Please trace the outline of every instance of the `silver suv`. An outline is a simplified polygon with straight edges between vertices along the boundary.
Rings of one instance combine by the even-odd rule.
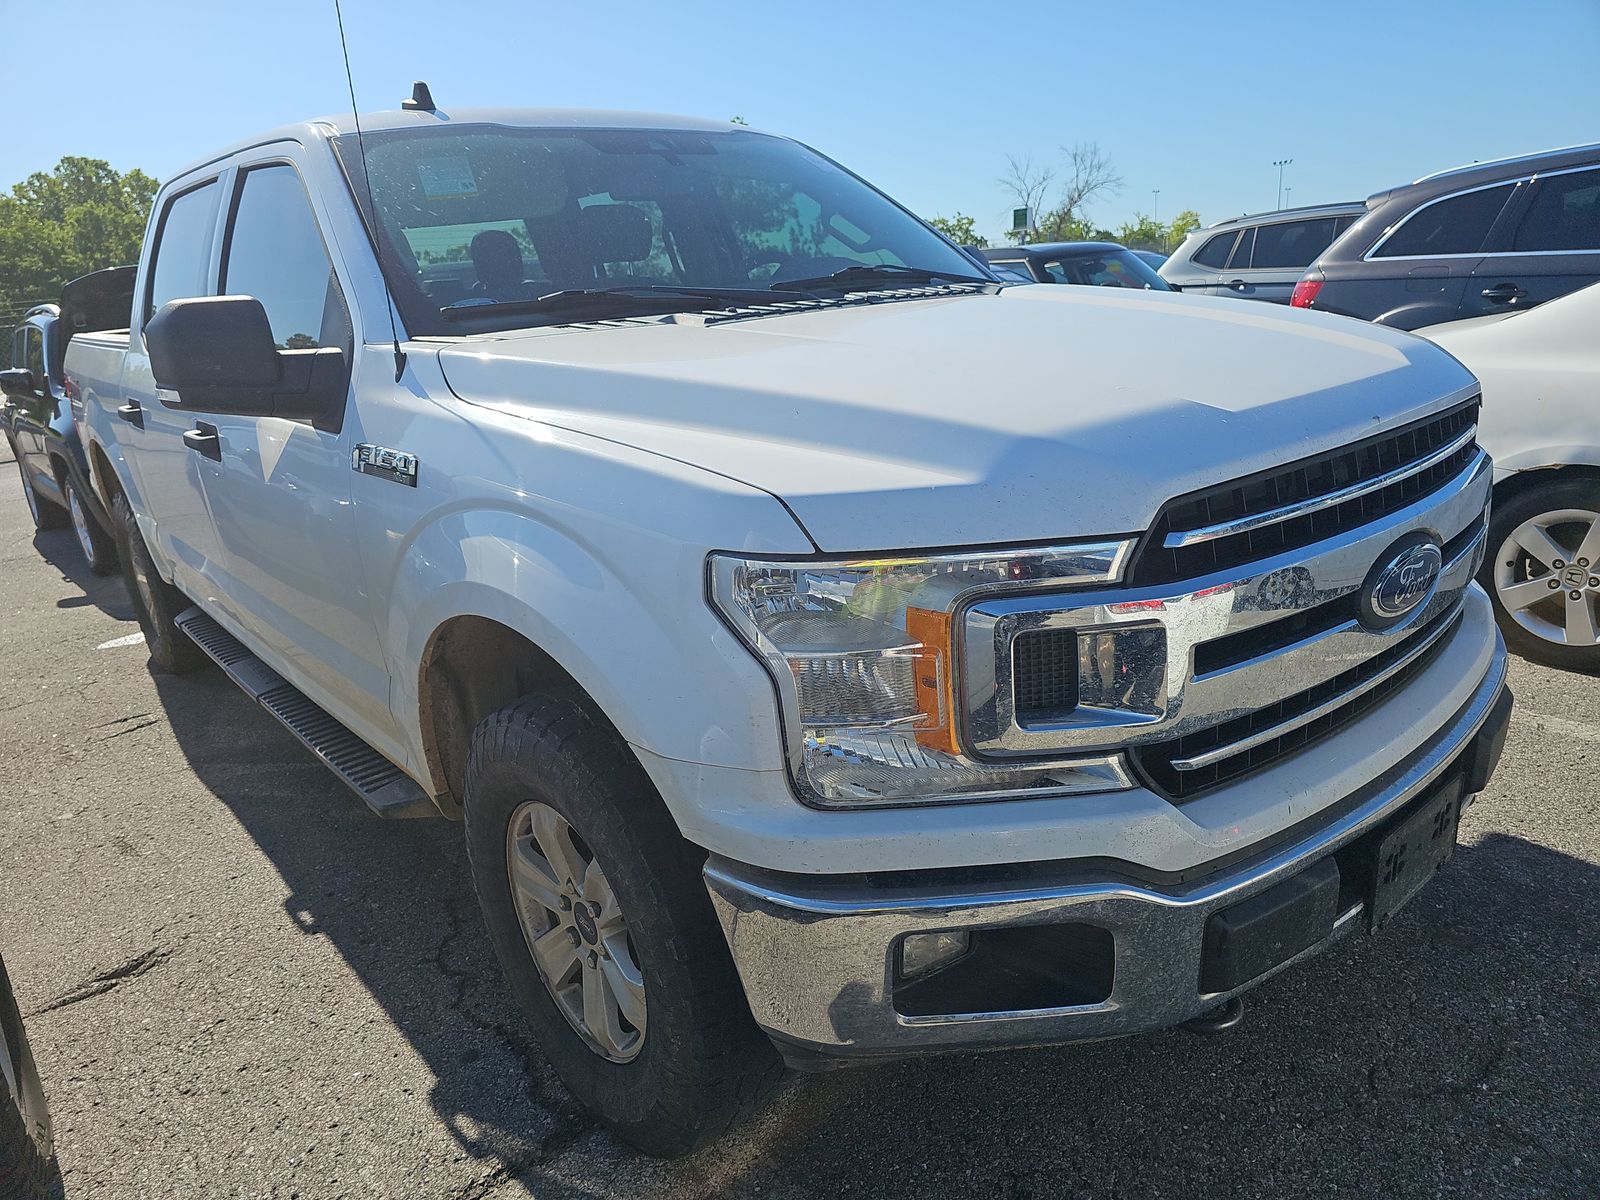
[[[1231,219],[1191,233],[1159,270],[1160,276],[1175,290],[1197,294],[1229,296],[1287,304],[1302,272],[1366,210],[1361,201],[1281,210]]]

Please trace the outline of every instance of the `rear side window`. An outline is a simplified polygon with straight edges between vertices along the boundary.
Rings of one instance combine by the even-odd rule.
[[[1212,237],[1192,257],[1191,261],[1200,265],[1220,269],[1225,266],[1231,248],[1236,236],[1235,232],[1232,231]]]
[[[1229,270],[1239,270],[1251,268],[1252,263],[1252,252],[1257,232],[1255,228],[1249,228],[1242,231],[1228,263]]]
[[[171,299],[209,295],[207,272],[220,188],[214,180],[174,198],[166,207],[158,233],[145,321]]]
[[[1415,210],[1375,252],[1375,257],[1428,256],[1477,253],[1481,249],[1490,230],[1516,185],[1508,184],[1472,191],[1444,199]]]
[[[1302,268],[1310,265],[1318,255],[1330,245],[1334,237],[1334,222],[1332,218],[1317,218],[1262,226],[1257,231],[1252,265],[1257,268]]]
[[[314,215],[297,172],[285,163],[250,169],[242,174],[224,258],[223,294],[253,296],[263,304],[278,348],[305,349],[329,346],[348,349],[349,325],[347,311]]]
[[[1526,212],[1518,226],[1512,242],[1512,250],[1526,252],[1573,250],[1600,250],[1600,169],[1543,178],[1538,181]]]

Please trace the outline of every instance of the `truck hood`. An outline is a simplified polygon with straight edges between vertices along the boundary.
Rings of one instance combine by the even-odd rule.
[[[580,328],[546,328],[464,339],[440,351],[441,368],[459,398],[661,454],[752,485],[780,497],[823,551],[867,551],[1003,543],[1139,532],[1170,497],[1299,458],[1414,419],[1475,387],[1461,364],[1420,338],[1347,319],[1264,304],[1159,293],[1038,285],[982,294],[827,307],[797,313],[729,319],[682,316]]]

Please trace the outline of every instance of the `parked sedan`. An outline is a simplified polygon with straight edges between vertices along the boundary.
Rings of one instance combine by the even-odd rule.
[[[0,1196],[10,1200],[41,1200],[59,1188],[59,1176],[54,1159],[51,1126],[40,1082],[2,958],[0,961]]]
[[[1046,283],[1119,287],[1163,291],[1172,290],[1137,253],[1113,242],[1069,242],[1065,243],[1045,243],[981,250],[982,256],[1001,278]]]
[[[1484,388],[1479,440],[1495,459],[1496,479],[1493,512],[1481,581],[1492,597],[1507,644],[1525,657],[1558,667],[1600,671],[1600,405],[1600,287],[1599,283],[1526,312],[1500,314],[1434,326],[1417,331],[1451,352],[1478,376]]]
[[[4,428],[21,476],[24,496],[37,529],[71,527],[90,569],[101,576],[114,572],[118,565],[112,522],[91,483],[91,473],[78,433],[62,370],[66,344],[72,333],[127,324],[131,307],[132,268],[115,268],[85,276],[64,286],[62,304],[39,304],[28,311],[12,336],[12,368],[0,372]]]

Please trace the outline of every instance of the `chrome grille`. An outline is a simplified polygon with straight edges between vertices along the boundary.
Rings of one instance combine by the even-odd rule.
[[[1337,449],[1167,502],[1136,551],[1126,579],[1133,586],[1171,582],[1244,565],[1338,535],[1380,519],[1427,496],[1456,476],[1476,456],[1476,425],[1480,402],[1475,398],[1449,411]]]
[[[1151,788],[1174,802],[1184,802],[1210,789],[1268,765],[1337,731],[1401,689],[1430,663],[1461,615],[1459,602],[1410,635],[1356,667],[1303,692],[1240,717],[1173,740],[1136,749],[1132,755],[1135,768]]]

